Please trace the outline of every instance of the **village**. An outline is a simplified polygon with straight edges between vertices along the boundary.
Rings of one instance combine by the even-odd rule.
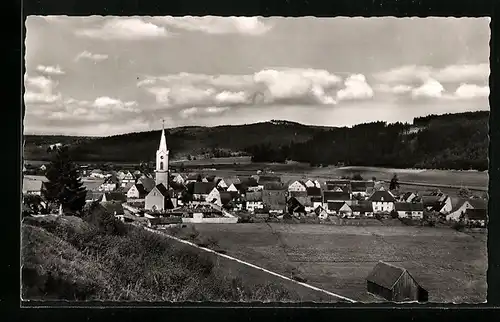
[[[87,191],[86,201],[99,203],[110,212],[123,221],[144,223],[149,226],[159,227],[179,223],[232,223],[297,220],[302,223],[327,223],[342,220],[350,220],[377,219],[398,219],[407,224],[424,224],[433,226],[438,222],[451,226],[458,223],[464,226],[480,228],[486,226],[487,200],[477,197],[453,197],[436,189],[421,192],[413,191],[403,191],[396,182],[379,181],[375,178],[365,180],[359,176],[326,180],[308,179],[283,181],[280,176],[260,170],[252,176],[228,176],[224,177],[196,172],[174,172],[169,169],[169,154],[164,129],[157,152],[154,175],[137,170],[106,171],[98,168],[92,169],[85,165],[80,168],[81,179]],[[23,194],[43,195],[45,177],[25,175],[23,179]],[[45,164],[39,170],[45,171]]]

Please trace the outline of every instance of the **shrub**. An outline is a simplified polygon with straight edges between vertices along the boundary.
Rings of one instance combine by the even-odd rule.
[[[462,231],[466,226],[464,222],[462,221],[457,221],[452,224],[452,228],[458,231]]]
[[[390,214],[391,218],[395,219],[399,218],[398,212],[393,210]]]

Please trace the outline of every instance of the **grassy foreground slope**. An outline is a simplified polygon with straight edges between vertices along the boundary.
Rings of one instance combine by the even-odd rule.
[[[22,296],[24,300],[62,300],[141,301],[276,301],[321,301],[332,300],[296,284],[286,285],[268,274],[252,271],[238,263],[215,259],[214,256],[184,245],[178,244],[166,238],[146,231],[138,227],[128,226],[120,235],[105,233],[78,217],[61,217],[25,218],[22,225]]]

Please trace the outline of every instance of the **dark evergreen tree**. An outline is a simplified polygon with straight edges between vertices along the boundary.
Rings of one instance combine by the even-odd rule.
[[[77,214],[81,212],[85,204],[86,194],[87,192],[78,174],[78,169],[74,162],[71,159],[69,150],[67,146],[63,146],[55,150],[53,158],[46,171],[46,176],[49,181],[46,184],[46,188],[44,191],[44,198],[50,203],[54,203],[62,205],[63,211],[68,211]]]
[[[397,190],[399,187],[399,183],[398,178],[396,174],[394,174],[394,175],[390,182],[389,190]]]

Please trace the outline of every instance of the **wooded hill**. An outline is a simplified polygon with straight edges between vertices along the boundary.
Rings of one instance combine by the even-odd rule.
[[[243,152],[252,155],[254,162],[281,162],[288,160],[307,162],[313,165],[331,165],[341,163],[347,165],[457,169],[471,169],[486,170],[488,166],[488,133],[489,111],[480,111],[455,114],[433,115],[413,119],[413,124],[376,122],[341,128],[310,126],[288,121],[273,121],[244,125],[205,127],[183,127],[167,130],[167,142],[173,158],[180,158],[191,155],[209,154],[216,157],[221,157]],[[44,143],[51,144],[59,142],[69,144],[74,160],[83,161],[135,162],[146,161],[153,161],[159,141],[160,131],[151,131],[98,138],[35,136],[26,136],[25,159],[32,160],[46,160],[48,156]],[[409,131],[415,126],[419,127],[419,132]]]

